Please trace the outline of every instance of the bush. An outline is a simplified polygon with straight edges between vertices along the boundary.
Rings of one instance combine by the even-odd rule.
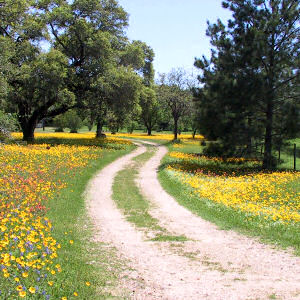
[[[129,121],[127,125],[127,132],[130,134],[132,134],[134,130],[138,127],[138,123],[135,121]]]
[[[65,120],[64,115],[58,115],[60,116],[56,116],[53,120],[53,125],[56,127],[55,132],[63,132],[65,127],[66,127],[66,123]]]
[[[66,123],[66,127],[68,127],[69,128],[71,133],[77,133],[79,129],[80,129],[83,124],[82,120],[81,119],[78,115],[75,110],[70,110],[64,115],[65,117]]]
[[[223,158],[234,157],[236,156],[235,149],[231,147],[222,144],[218,142],[211,142],[203,149],[203,153],[205,156],[212,157],[221,157]]]
[[[58,116],[54,118],[54,126],[56,127],[55,132],[63,132],[64,128],[69,128],[71,133],[77,133],[80,128],[83,124],[82,120],[81,119],[78,115],[75,110],[71,110],[63,114]]]
[[[17,121],[15,116],[11,114],[6,113],[0,110],[0,141],[4,141],[10,138],[10,132],[18,129]]]

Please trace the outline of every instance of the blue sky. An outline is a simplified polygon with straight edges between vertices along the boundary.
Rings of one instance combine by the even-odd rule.
[[[130,14],[129,21],[128,35],[131,40],[141,40],[153,48],[155,52],[155,56],[154,67],[157,73],[169,72],[173,68],[182,67],[192,72],[195,57],[210,56],[210,46],[209,39],[206,35],[207,24],[207,20],[213,23],[219,18],[226,23],[230,16],[230,11],[222,8],[221,4],[222,0],[119,0],[120,5]]]

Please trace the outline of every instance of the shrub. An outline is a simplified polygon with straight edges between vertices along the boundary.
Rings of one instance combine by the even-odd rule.
[[[231,148],[218,142],[210,142],[203,150],[203,154],[208,157],[222,157],[224,158],[229,157],[233,157],[235,156],[234,149]]]
[[[4,141],[10,138],[10,132],[13,131],[17,130],[18,128],[16,117],[13,115],[0,110],[0,141]]]
[[[127,132],[130,134],[132,134],[134,130],[138,127],[138,123],[135,121],[129,121],[127,125]]]
[[[69,128],[71,133],[77,133],[80,128],[83,124],[82,120],[81,119],[78,115],[75,110],[71,110],[63,114],[58,116],[54,118],[54,126],[56,127],[55,132],[63,132],[64,128]]]
[[[83,124],[83,123],[81,119],[76,112],[77,111],[71,110],[65,114],[65,116],[66,124],[68,128],[69,128],[71,133],[77,133],[79,129],[80,129]]]
[[[66,127],[66,123],[64,115],[58,115],[60,116],[56,116],[53,120],[53,123],[55,127],[56,127],[55,132],[63,132],[65,127]]]

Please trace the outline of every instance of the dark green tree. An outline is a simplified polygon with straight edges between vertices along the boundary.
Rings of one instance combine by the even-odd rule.
[[[137,88],[142,89],[142,80],[144,85],[146,76],[149,83],[153,82],[148,77],[154,74],[145,71],[145,66],[149,60],[145,49],[152,49],[144,43],[137,41],[130,43],[123,41],[123,46],[117,51],[112,52],[115,58],[109,65],[105,73],[98,76],[93,83],[93,91],[89,96],[88,106],[90,106],[91,118],[94,113],[93,106],[98,107],[96,119],[97,127],[97,137],[102,136],[102,128],[105,123],[116,124],[112,126],[120,128],[133,119],[137,119],[140,110],[139,107],[140,103],[136,103]],[[131,81],[132,87],[129,86]],[[121,96],[115,96],[119,94]]]
[[[108,95],[108,101],[110,109],[114,116],[117,124],[117,128],[122,128],[126,124],[128,120],[135,119],[135,116],[139,115],[140,109],[139,103],[140,91],[142,87],[142,81],[140,77],[130,68],[126,67],[119,67],[112,73],[111,78],[110,84],[111,84],[110,92]]]
[[[132,74],[133,70],[139,73],[145,72],[145,61],[151,51],[145,44],[139,41],[128,42],[125,33],[128,16],[115,0],[76,0],[70,5],[66,1],[53,9],[49,14],[48,21],[53,39],[53,45],[65,54],[71,62],[68,87],[76,94],[78,107],[87,109],[89,116],[97,125],[97,137],[102,136],[102,127],[107,121],[107,114],[109,110],[115,116],[122,127],[132,107],[131,103],[135,101],[135,92],[132,98],[127,97],[136,85],[134,80],[138,78]],[[120,99],[112,95],[121,91],[125,91]],[[115,83],[118,75],[120,80],[119,84]],[[128,88],[128,94],[124,89],[125,84]],[[129,82],[133,84],[132,88],[128,86]]]
[[[82,106],[85,95],[89,90],[95,79],[97,80],[98,76],[103,76],[112,63],[117,59],[115,51],[119,50],[122,45],[126,40],[124,31],[127,25],[127,13],[119,5],[116,0],[74,0],[70,4],[66,1],[60,1],[61,3],[53,8],[45,7],[48,26],[49,26],[53,45],[67,56],[70,62],[68,88],[74,92],[78,101],[78,106]]]
[[[6,62],[8,60],[13,67],[9,71],[4,63],[0,70],[1,95],[7,93],[6,80],[10,89],[10,108],[17,110],[25,140],[32,140],[35,125],[38,119],[54,116],[65,112],[69,109],[75,107],[92,111],[97,122],[111,103],[102,101],[94,107],[85,107],[94,96],[93,92],[101,90],[99,98],[112,94],[110,88],[106,92],[103,87],[111,86],[112,83],[101,84],[106,81],[105,76],[120,65],[120,53],[124,53],[126,46],[128,42],[124,32],[127,25],[127,14],[115,0],[75,0],[71,2],[64,0],[35,1],[17,0],[16,6],[12,5],[12,1],[6,0],[0,3],[0,15],[4,17],[0,22],[0,36],[13,47],[4,52],[14,54],[0,61]],[[39,44],[48,40],[52,50],[48,53],[42,53]],[[94,112],[99,107],[99,112],[95,117]],[[142,68],[144,64],[139,64],[137,68]],[[1,75],[10,72],[9,76]],[[99,88],[94,87],[99,83]],[[142,49],[140,53],[144,56]]]
[[[62,53],[56,50],[51,50],[49,53],[33,55],[32,59],[22,65],[17,75],[9,81],[12,88],[9,94],[9,100],[17,109],[18,119],[23,132],[23,139],[31,142],[34,138],[34,131],[38,121],[46,117],[53,117],[65,111],[74,104],[75,98],[73,93],[66,89],[64,81],[67,76],[67,59]]]
[[[19,122],[23,132],[23,140],[32,141],[34,137],[34,130],[38,120],[48,116],[54,116],[62,112],[68,105],[72,105],[74,100],[73,94],[66,89],[65,84],[65,80],[67,77],[67,70],[68,60],[59,50],[52,50],[47,53],[43,53],[39,46],[40,42],[48,38],[46,23],[44,19],[44,15],[40,9],[42,1],[28,1],[24,0],[8,1],[1,2],[0,9],[0,14],[2,17],[0,23],[0,33],[1,43],[6,45],[5,53],[1,52],[1,58],[5,60],[6,64],[3,72],[5,76],[7,86],[6,95],[6,108],[17,113]]]
[[[140,41],[134,41],[135,45],[141,49],[143,57],[143,62],[142,66],[138,71],[142,78],[142,82],[143,86],[141,87],[140,98],[139,104],[141,108],[140,120],[142,124],[146,127],[148,135],[151,135],[152,131],[158,120],[159,116],[159,106],[157,101],[155,89],[154,84],[154,71],[153,67],[154,53],[151,47],[150,48],[147,44]]]
[[[126,122],[139,107],[138,103],[141,86],[141,79],[130,67],[118,66],[120,67],[114,66],[105,73],[105,76],[100,76],[94,80],[89,91],[85,96],[86,106],[89,107],[91,115],[95,113],[94,117],[97,126],[96,137],[102,137],[102,129],[104,125],[108,123],[113,124],[118,124],[112,126],[120,128],[126,124]]]
[[[281,122],[285,106],[294,107],[299,99],[299,95],[290,96],[291,88],[299,83],[299,2],[292,0],[267,0],[235,1],[223,1],[223,7],[231,9],[233,16],[226,28],[219,20],[217,24],[209,25],[208,32],[213,48],[211,60],[203,59],[197,60],[195,64],[202,70],[203,74],[200,78],[205,87],[198,91],[197,97],[200,102],[201,125],[204,133],[212,138],[222,139],[226,131],[227,146],[224,137],[223,142],[224,149],[230,149],[229,142],[238,146],[243,146],[250,151],[254,140],[263,140],[265,150],[263,161],[263,168],[271,168],[275,165],[272,155],[273,139],[284,132],[287,125]]]

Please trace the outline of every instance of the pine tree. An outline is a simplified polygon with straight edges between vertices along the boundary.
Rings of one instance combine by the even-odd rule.
[[[286,125],[279,122],[284,111],[283,107],[287,105],[294,107],[299,99],[299,94],[291,96],[291,89],[299,83],[299,56],[300,52],[299,35],[300,30],[299,21],[299,2],[295,0],[257,0],[245,1],[229,0],[223,2],[223,7],[231,9],[233,18],[228,22],[227,28],[219,20],[217,24],[209,25],[208,32],[213,48],[211,60],[203,58],[196,61],[195,65],[204,71],[201,79],[205,86],[203,90],[198,92],[197,96],[201,104],[201,113],[204,120],[203,125],[204,129],[217,139],[226,132],[227,140],[233,144],[246,145],[246,148],[251,146],[251,141],[262,139],[265,149],[263,161],[263,168],[272,168],[274,164],[272,153],[274,136],[282,134]],[[219,122],[213,124],[212,129],[209,129],[209,116],[212,112]],[[238,144],[234,140],[239,140]]]

